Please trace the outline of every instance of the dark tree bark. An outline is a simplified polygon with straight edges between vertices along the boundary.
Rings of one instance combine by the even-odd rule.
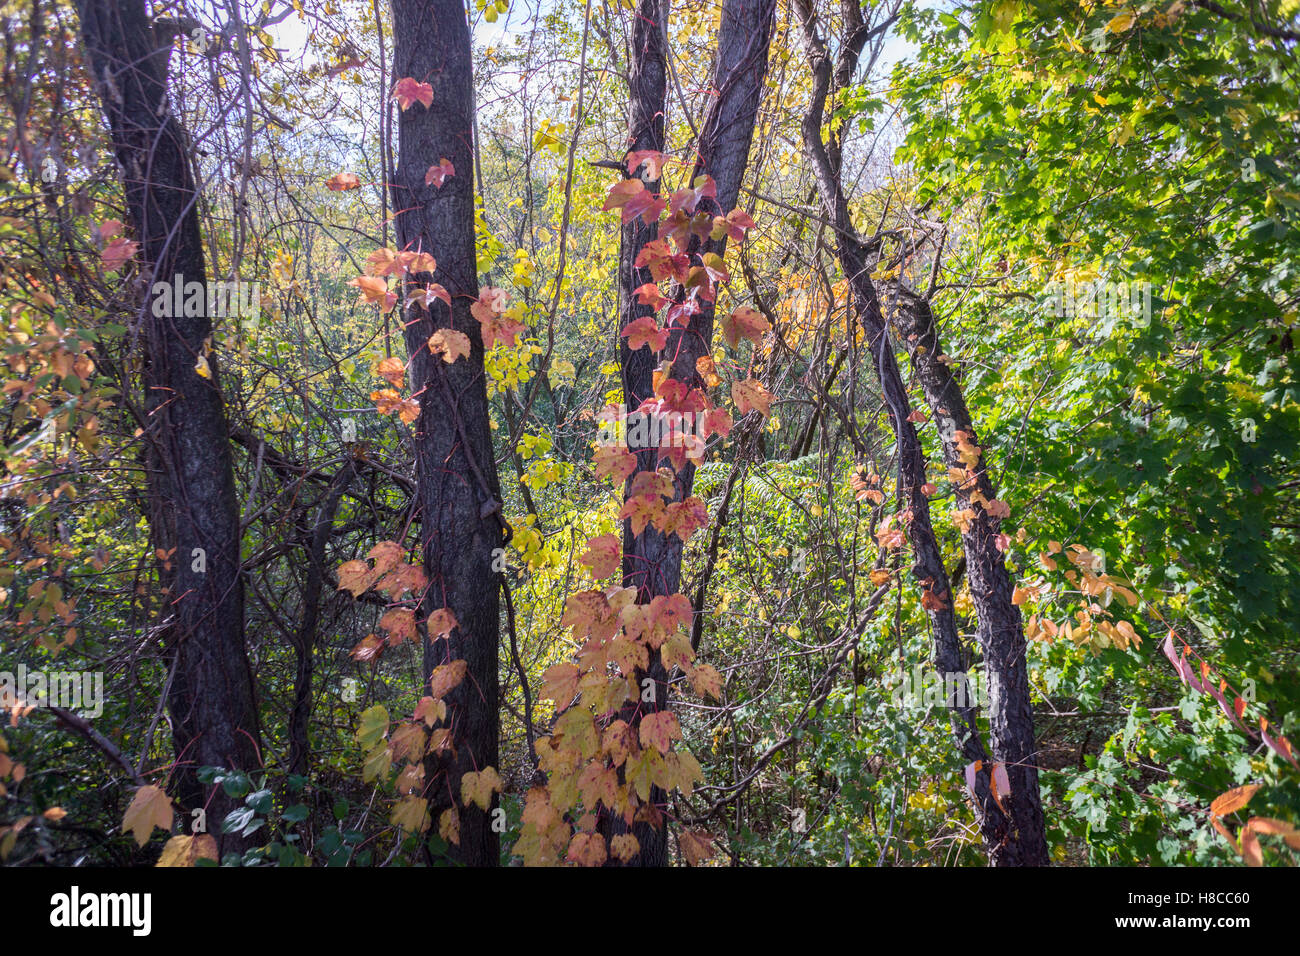
[[[425,641],[424,670],[426,680],[435,666],[459,659],[467,661],[467,677],[446,697],[455,753],[426,760],[427,795],[433,817],[460,803],[461,775],[498,764],[498,706],[499,574],[493,570],[494,551],[504,545],[500,490],[491,441],[481,332],[469,309],[478,296],[472,175],[474,99],[470,32],[461,0],[393,0],[394,76],[432,84],[432,107],[414,104],[398,114],[399,159],[391,183],[397,240],[401,249],[433,254],[437,271],[416,277],[419,282],[439,282],[451,294],[452,308],[439,301],[430,308],[405,313],[410,380],[421,405],[415,437],[423,557],[429,585],[418,612],[421,623],[434,610],[449,607],[459,623],[448,640]],[[459,808],[459,842],[452,854],[466,865],[490,866],[499,864],[499,835],[491,829],[491,815],[473,805]],[[472,354],[449,365],[429,352],[427,338],[442,327],[467,334]],[[456,170],[439,188],[425,183],[426,171],[445,157]]]
[[[210,827],[224,851],[242,849],[248,841],[220,833],[220,822],[233,805],[219,786],[207,801],[194,769],[205,765],[248,770],[259,767],[259,725],[254,682],[244,645],[239,513],[216,353],[207,355],[208,378],[195,370],[213,328],[209,316],[155,317],[150,296],[140,313],[151,535],[155,546],[172,553],[160,572],[165,587],[163,639],[175,671],[169,701],[178,763],[177,792],[184,809],[206,806]],[[197,207],[198,193],[189,168],[184,134],[168,105],[166,74],[173,31],[154,31],[142,0],[79,0],[78,6],[88,62],[107,117],[116,158],[123,171],[128,216],[141,244],[140,258],[152,274],[150,281],[201,282],[207,281]]]
[[[834,231],[838,257],[850,287],[855,315],[864,329],[899,449],[899,490],[912,517],[906,529],[916,562],[911,572],[920,585],[943,604],[928,610],[933,632],[933,666],[942,674],[962,673],[960,641],[953,612],[951,587],[930,518],[928,499],[920,487],[926,482],[924,452],[913,424],[907,420],[910,406],[871,276],[873,246],[857,234],[842,185],[840,155],[834,138],[828,148],[821,136],[825,105],[834,83],[847,83],[854,73],[859,53],[872,35],[851,0],[844,2],[846,42],[841,45],[838,61],[833,60],[821,36],[809,0],[795,0],[813,80],[812,98],[801,127],[804,147],[822,203]],[[980,639],[991,688],[990,724],[994,759],[1006,764],[1013,791],[1012,818],[1002,812],[989,785],[989,758],[978,733],[976,708],[948,705],[954,736],[966,762],[982,761],[976,780],[975,814],[991,864],[998,865],[1046,865],[1047,857],[1037,785],[1028,685],[1024,673],[1024,641],[1004,641],[1005,631],[990,631],[981,613]],[[972,594],[978,587],[972,574]],[[1014,726],[1013,737],[1004,735]]]
[[[722,7],[713,96],[703,127],[691,179],[708,174],[716,181],[716,198],[702,200],[697,211],[723,216],[736,207],[764,85],[776,0],[726,0]],[[670,5],[662,0],[641,0],[634,15],[630,72],[628,151],[665,150],[664,121],[667,88],[666,25]],[[673,360],[671,377],[694,388],[704,385],[695,361],[710,352],[714,320],[713,302],[705,302],[686,327],[672,325],[663,353],[630,349],[624,339],[620,347],[625,403],[632,410],[654,394],[653,372],[663,357]],[[638,588],[638,603],[678,592],[681,579],[682,541],[649,525],[637,536],[628,523],[624,525],[624,585]],[[619,265],[621,310],[620,327],[655,311],[636,302],[635,289],[652,280],[649,270],[634,266],[642,247],[657,237],[658,226],[647,226],[638,218],[623,226]],[[655,823],[637,822],[632,829],[642,849],[634,864],[659,867],[667,862],[667,830],[662,820]],[[656,684],[652,711],[668,706],[668,674],[656,652],[651,651],[648,672],[635,674],[636,687],[648,676]],[[691,496],[695,467],[688,461],[676,471],[674,498],[679,501]],[[693,240],[686,250],[694,263],[707,253],[725,254],[726,236],[719,240]],[[661,461],[656,449],[637,449],[637,473],[656,470]],[[635,725],[648,708],[629,707],[619,716]],[[650,801],[662,811],[667,795],[655,788]],[[603,817],[608,833],[618,833],[622,821]],[[660,182],[647,182],[647,190],[660,191]],[[679,288],[673,296],[680,300],[685,294]]]
[[[347,460],[332,481],[318,509],[307,548],[308,564],[302,598],[302,615],[292,640],[296,660],[294,694],[289,726],[290,748],[288,769],[290,773],[304,775],[309,771],[310,745],[309,729],[312,710],[312,689],[315,653],[322,592],[325,576],[325,552],[333,531],[333,522],[341,501],[356,473],[353,461]]]
[[[971,499],[974,491],[990,502],[998,497],[983,456],[973,481],[958,487],[957,504],[976,513],[962,537],[972,598],[978,616],[977,635],[984,654],[991,706],[989,714],[990,733],[995,759],[1006,764],[1012,794],[1002,802],[1009,807],[1017,835],[1017,847],[1007,849],[1007,855],[1022,865],[1048,865],[1048,860],[1036,762],[1037,752],[1025,656],[1026,645],[1019,608],[1012,603],[1013,587],[1002,553],[995,544],[1001,521]],[[912,368],[939,429],[945,462],[951,468],[963,468],[956,432],[965,432],[969,444],[980,445],[962,390],[946,364],[937,360],[943,352],[930,302],[900,286],[898,308],[891,311],[910,352]]]

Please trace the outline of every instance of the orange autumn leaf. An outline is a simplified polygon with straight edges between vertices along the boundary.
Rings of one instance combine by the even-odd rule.
[[[461,658],[444,665],[440,665],[434,668],[430,679],[430,693],[433,698],[440,699],[461,683],[466,673],[467,662]]]
[[[375,368],[375,374],[387,381],[396,388],[401,388],[405,382],[406,367],[402,360],[392,356],[380,359]]]
[[[358,300],[359,304],[377,304],[383,313],[390,312],[397,300],[397,293],[389,292],[385,279],[375,276],[360,276],[348,281],[348,284],[358,288],[361,294]]]
[[[608,577],[621,565],[621,551],[619,539],[614,535],[608,534],[589,539],[587,550],[578,558],[579,562],[589,567],[594,578],[601,579]]]
[[[451,365],[459,358],[466,358],[470,355],[471,345],[468,335],[451,329],[438,329],[428,340],[428,346],[432,354],[441,355],[444,362]]]
[[[359,188],[361,183],[357,174],[348,172],[349,173],[337,173],[330,177],[326,181],[327,188],[332,191],[346,191]]]
[[[749,339],[756,345],[761,345],[763,335],[771,329],[771,324],[760,312],[747,306],[742,306],[723,318],[721,323],[724,337],[730,347],[736,348],[741,338]]]
[[[758,379],[750,378],[744,381],[735,383],[732,388],[732,399],[742,416],[752,410],[757,410],[765,417],[770,415],[770,406],[775,397]]]

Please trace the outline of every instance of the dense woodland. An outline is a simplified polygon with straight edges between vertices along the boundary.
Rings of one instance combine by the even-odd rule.
[[[311,0],[14,0],[3,5],[0,297],[4,322],[0,537],[0,857],[6,866],[880,866],[1295,865],[1300,862],[1300,546],[1300,0]]]

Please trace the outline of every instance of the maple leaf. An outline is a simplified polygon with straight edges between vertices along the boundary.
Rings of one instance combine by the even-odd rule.
[[[387,611],[379,620],[379,626],[389,633],[388,642],[390,646],[396,646],[406,640],[414,640],[416,636],[416,627],[414,611],[404,608],[394,608]]]
[[[603,802],[606,808],[612,808],[619,803],[619,783],[616,771],[602,762],[593,762],[586,765],[579,776],[578,785],[584,805],[590,809],[595,809],[598,802]]]
[[[652,352],[662,351],[666,344],[668,333],[666,329],[660,329],[655,320],[652,316],[641,316],[631,322],[622,329],[621,336],[628,339],[628,348],[633,351],[648,346]]]
[[[730,434],[733,422],[729,411],[722,407],[714,407],[704,410],[702,417],[702,429],[705,435],[715,434],[721,437],[726,437]]]
[[[384,640],[372,632],[355,645],[350,652],[350,656],[354,659],[362,662],[366,662],[376,659],[382,652],[386,645]]]
[[[93,231],[98,237],[99,241],[107,243],[118,236],[123,232],[124,225],[121,220],[110,218],[100,223]]]
[[[445,363],[452,364],[459,358],[468,358],[471,350],[471,344],[468,336],[463,333],[450,329],[439,329],[428,340],[428,346],[432,354],[441,355]]]
[[[771,324],[763,315],[756,310],[746,306],[742,306],[732,312],[722,320],[723,333],[728,345],[735,349],[741,338],[746,338],[757,345],[761,344],[763,334],[771,329]]]
[[[654,150],[639,150],[628,152],[626,156],[626,168],[629,176],[635,176],[638,168],[644,164],[647,177],[653,181],[660,179],[663,165],[668,158],[664,153]]]
[[[732,399],[741,415],[756,409],[765,417],[770,415],[770,406],[775,397],[759,380],[752,377],[741,382],[735,383],[732,388]]]
[[[402,401],[400,394],[393,389],[385,388],[372,392],[369,398],[376,403],[376,410],[381,414],[390,414],[398,409]]]
[[[449,292],[439,283],[430,283],[425,285],[412,288],[408,291],[405,302],[405,306],[408,310],[417,307],[422,307],[427,310],[431,308],[434,301],[442,300],[451,309],[451,298]]]
[[[650,192],[638,177],[620,181],[610,188],[601,211],[621,209],[621,222],[625,224],[640,216],[646,225],[652,225],[662,213],[665,207],[665,201],[656,193]]]
[[[409,795],[396,803],[390,817],[390,822],[409,833],[418,833],[423,832],[429,828],[430,824],[427,808],[427,800],[423,798]]]
[[[693,617],[692,605],[685,595],[679,593],[671,595],[660,595],[653,597],[647,606],[645,622],[644,639],[651,648],[658,649],[679,627],[689,627]]]
[[[462,682],[465,676],[467,668],[467,662],[462,659],[457,659],[446,664],[437,666],[433,670],[430,679],[430,694],[436,699],[440,699]]]
[[[424,273],[433,273],[437,267],[436,258],[429,253],[417,251],[407,251],[399,255],[405,271],[413,275]]]
[[[122,825],[123,831],[131,831],[140,848],[146,843],[155,827],[170,831],[173,820],[173,804],[164,791],[154,785],[144,785],[137,790],[123,818]]]
[[[713,837],[703,831],[682,831],[679,835],[678,840],[680,848],[690,866],[698,866],[713,855]]]
[[[366,264],[363,269],[366,275],[374,277],[383,277],[389,275],[401,275],[405,270],[405,259],[390,248],[383,247],[373,252],[366,260]]]
[[[650,494],[668,497],[673,495],[673,481],[672,476],[662,469],[654,472],[642,472],[637,474],[632,483],[628,492],[628,497]]]
[[[660,496],[655,494],[629,496],[620,512],[618,517],[630,520],[633,534],[638,536],[643,533],[647,524],[652,522],[657,523],[664,513],[664,504]]]
[[[439,834],[442,839],[453,845],[459,845],[459,814],[454,806],[441,813],[439,820]]]
[[[672,635],[660,648],[661,661],[666,668],[671,669],[675,667],[679,668],[684,672],[688,671],[695,656],[688,637],[680,632]]]
[[[706,197],[716,198],[716,184],[712,177],[705,175],[696,178],[691,187],[677,190],[672,197],[669,207],[670,213],[675,213],[680,210],[689,213],[694,213],[700,200]]]
[[[425,185],[432,185],[436,188],[441,188],[446,179],[455,174],[454,164],[448,159],[442,156],[439,163],[429,167],[426,173],[425,180]]]
[[[433,99],[433,92],[431,84],[417,81],[409,76],[398,80],[394,87],[391,98],[396,99],[400,110],[405,111],[415,102],[419,102],[427,109],[431,107]]]
[[[942,598],[927,588],[922,590],[921,602],[923,607],[927,610],[936,611],[947,609],[948,605]]]
[[[414,595],[420,595],[427,583],[425,576],[421,568],[415,565],[404,562],[400,562],[380,580],[375,585],[376,591],[386,593],[391,600],[398,600],[403,594],[408,592]]]
[[[637,856],[640,850],[639,842],[633,834],[627,833],[611,837],[609,843],[610,853],[617,859],[624,863],[629,862]]]
[[[431,727],[436,723],[445,719],[447,711],[445,702],[430,696],[423,696],[417,704],[413,715],[416,720],[422,720],[427,726]]]
[[[589,567],[594,578],[601,579],[608,577],[621,565],[620,541],[615,535],[607,534],[588,540],[588,549],[578,558],[579,562]]]
[[[423,755],[428,738],[426,729],[417,722],[402,722],[394,731],[389,741],[388,748],[391,761],[396,762],[405,760],[412,761],[419,760]]]
[[[593,457],[593,467],[596,478],[607,477],[612,478],[616,485],[621,485],[636,471],[637,463],[636,456],[623,448],[615,446],[603,446],[596,451]]]
[[[625,769],[625,778],[635,791],[642,801],[648,801],[653,787],[658,783],[665,769],[663,759],[656,749],[650,748],[628,757]]]
[[[926,421],[926,416],[919,410],[913,410],[907,416],[906,421],[913,423],[921,423]]]
[[[596,867],[603,866],[607,859],[606,846],[604,836],[598,833],[580,833],[575,835],[569,847],[566,860],[587,867]]]
[[[493,767],[489,766],[478,772],[466,772],[461,779],[461,804],[467,807],[475,803],[486,812],[491,809],[492,793],[503,790],[504,782]]]
[[[575,636],[580,638],[592,633],[602,640],[612,634],[617,628],[617,619],[614,615],[604,594],[599,591],[580,591],[565,598],[565,609],[560,625],[572,628]]]
[[[689,269],[689,258],[683,253],[672,254],[665,239],[656,239],[642,247],[634,263],[637,268],[648,268],[652,278],[656,283],[670,278],[683,283],[687,277]]]
[[[339,581],[338,590],[348,590],[354,597],[358,597],[368,589],[375,579],[368,562],[357,559],[353,559],[342,564],[336,569]]]
[[[204,833],[195,835],[179,835],[171,837],[165,845],[156,867],[194,867],[199,859],[218,861],[218,850],[216,842],[212,835]]]
[[[638,304],[650,307],[657,311],[668,301],[662,294],[658,286],[654,283],[645,283],[635,290]]]
[[[710,235],[713,240],[719,240],[726,236],[737,243],[743,240],[748,230],[755,226],[755,222],[744,210],[734,209],[724,217],[714,217],[713,222],[713,227]]]
[[[664,517],[657,525],[665,534],[674,533],[685,543],[695,531],[707,526],[709,519],[707,508],[703,500],[694,495],[681,502],[674,502],[667,505]]]
[[[348,284],[359,289],[361,294],[358,300],[358,304],[375,304],[380,306],[381,312],[385,314],[391,311],[397,300],[396,293],[388,291],[387,282],[382,278],[375,276],[360,276],[348,281]]]
[[[720,701],[722,696],[723,678],[715,668],[707,664],[696,664],[689,672],[689,679],[692,686],[698,693],[707,695]]]
[[[1010,517],[1010,506],[1004,501],[995,499],[988,502],[985,508],[986,512],[992,517],[1001,519]]]
[[[387,381],[396,388],[400,388],[404,385],[406,369],[405,364],[400,359],[390,356],[380,360],[375,367],[375,374]]]
[[[646,715],[641,720],[639,730],[639,739],[643,747],[653,747],[665,755],[671,748],[671,740],[682,738],[680,725],[675,715],[666,710]]]
[[[127,239],[122,236],[114,239],[105,246],[101,253],[101,266],[105,273],[115,272],[121,269],[135,256],[140,244],[136,241]]]
[[[361,183],[356,173],[337,173],[327,179],[326,184],[327,188],[332,191],[346,191],[359,188]]]
[[[593,714],[581,707],[570,707],[554,723],[555,737],[559,739],[565,750],[578,753],[585,759],[595,755],[599,746],[599,739],[595,725]]]
[[[540,696],[545,699],[550,699],[557,703],[557,711],[564,711],[576,696],[581,672],[577,666],[571,663],[561,663],[548,668],[543,674],[543,680]]]

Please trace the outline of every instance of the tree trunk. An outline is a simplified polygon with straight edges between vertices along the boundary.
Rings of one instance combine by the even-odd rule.
[[[1025,656],[1026,646],[1021,615],[1012,601],[1013,588],[1002,553],[995,544],[1002,523],[973,498],[993,501],[998,497],[983,456],[973,478],[957,489],[957,505],[975,513],[962,537],[972,595],[978,618],[977,635],[983,651],[990,698],[990,734],[995,760],[1006,764],[1012,794],[1002,802],[1009,807],[1018,838],[1002,852],[1009,864],[1048,865],[1048,858],[1036,763],[1037,753]],[[937,359],[943,353],[930,302],[900,287],[899,306],[892,314],[910,352],[913,372],[922,389],[940,433],[945,461],[950,468],[966,467],[960,456],[959,439],[976,446],[979,442],[964,397],[948,366]]]
[[[908,399],[872,280],[869,245],[859,237],[849,214],[837,149],[823,144],[821,132],[826,101],[831,90],[832,76],[851,79],[861,47],[870,36],[860,21],[845,24],[850,36],[858,39],[842,44],[838,63],[832,62],[808,0],[795,0],[814,81],[811,101],[802,125],[804,147],[822,202],[835,233],[838,257],[851,290],[855,315],[864,329],[897,442],[899,458],[899,488],[912,518],[906,529],[916,560],[912,576],[938,601],[928,609],[933,632],[933,666],[942,675],[962,673],[960,642],[952,609],[953,594],[930,518],[928,499],[921,486],[926,482],[924,452],[909,415]],[[1010,819],[998,806],[989,783],[989,758],[979,737],[974,706],[958,707],[952,699],[947,702],[954,734],[966,763],[982,763],[975,777],[975,814],[990,861],[995,865],[1041,865],[1047,863],[1041,809]],[[1020,803],[1011,803],[1013,815],[1020,805],[1038,807],[1037,772],[1032,770],[1032,791],[1024,774],[1026,761],[1032,761],[1033,737],[1027,683],[1024,679],[1023,636],[1019,648],[1019,685],[1009,646],[982,644],[988,636],[982,626],[979,632],[990,677],[991,726],[995,759],[1006,763],[1013,791],[1020,791]],[[1010,723],[1022,730],[1021,712],[1029,724],[1029,748],[1022,753],[998,732]],[[972,573],[972,593],[978,586]],[[1023,683],[1023,698],[1016,694]]]
[[[721,14],[714,97],[701,132],[698,154],[691,176],[712,175],[716,184],[716,198],[702,200],[697,210],[721,216],[735,208],[748,157],[765,75],[776,0],[725,0]],[[669,4],[660,0],[641,0],[634,16],[630,70],[628,151],[664,150],[664,113],[666,105],[666,33]],[[714,318],[713,302],[707,302],[685,327],[672,324],[663,353],[629,349],[626,339],[620,341],[625,405],[631,410],[654,395],[653,373],[662,357],[673,358],[671,377],[691,388],[704,386],[695,360],[710,352]],[[635,536],[628,521],[624,527],[623,585],[638,588],[637,602],[646,604],[654,597],[679,592],[683,541],[650,525]],[[652,307],[638,305],[635,289],[652,280],[649,270],[634,266],[641,249],[658,235],[658,225],[646,226],[639,217],[623,227],[619,266],[621,310],[620,328],[643,315],[655,315]],[[661,866],[667,862],[667,830],[662,818],[656,823],[636,822],[632,829],[642,850],[633,862],[639,866]],[[647,676],[656,683],[651,711],[668,707],[668,674],[657,651],[651,651],[648,671],[633,675],[637,688]],[[694,466],[688,461],[675,471],[674,499],[680,502],[692,494]],[[686,250],[694,264],[709,252],[725,254],[726,236],[719,240],[693,240]],[[637,449],[637,470],[628,481],[628,489],[639,472],[654,471],[662,461],[656,449]],[[636,726],[646,711],[639,703],[626,707],[619,717]],[[621,832],[625,825],[616,817],[604,815],[601,823],[607,835]],[[662,812],[668,795],[653,787],[650,801]],[[660,182],[646,183],[651,193],[660,191]],[[685,291],[678,289],[673,297],[680,302]]]
[[[170,553],[159,571],[165,588],[163,638],[175,670],[169,701],[178,763],[177,784],[180,803],[186,809],[206,806],[209,826],[224,851],[243,849],[249,841],[220,833],[220,822],[233,805],[219,786],[206,802],[194,768],[210,766],[249,770],[259,767],[259,725],[254,682],[244,646],[239,513],[216,353],[206,354],[207,377],[198,372],[213,325],[208,315],[159,317],[151,294],[141,312],[151,533],[154,546]],[[116,157],[123,171],[128,215],[141,244],[140,259],[152,274],[148,283],[181,281],[202,283],[206,303],[206,273],[197,209],[198,193],[188,165],[185,136],[168,105],[166,83],[171,33],[154,31],[142,0],[81,0],[77,3],[89,64],[108,120]]]
[[[451,295],[451,309],[441,302],[405,313],[410,382],[422,409],[414,429],[423,556],[429,586],[419,608],[420,629],[429,613],[448,606],[459,623],[447,640],[425,641],[424,673],[427,680],[434,667],[461,658],[467,662],[466,678],[446,698],[455,754],[427,760],[425,769],[432,818],[460,803],[461,775],[498,764],[498,704],[499,574],[493,570],[495,551],[504,545],[501,495],[491,441],[481,331],[469,308],[478,296],[472,175],[474,100],[470,32],[461,0],[393,0],[394,77],[432,84],[432,107],[416,103],[398,113],[399,162],[391,178],[397,240],[401,249],[433,254],[437,271],[419,276],[419,282],[439,282]],[[500,860],[499,835],[491,828],[491,814],[471,804],[460,808],[459,841],[452,854],[466,865],[495,866]],[[469,336],[471,354],[450,365],[430,353],[426,342],[436,329],[451,328]],[[425,184],[426,170],[446,158],[456,170],[439,187]]]

